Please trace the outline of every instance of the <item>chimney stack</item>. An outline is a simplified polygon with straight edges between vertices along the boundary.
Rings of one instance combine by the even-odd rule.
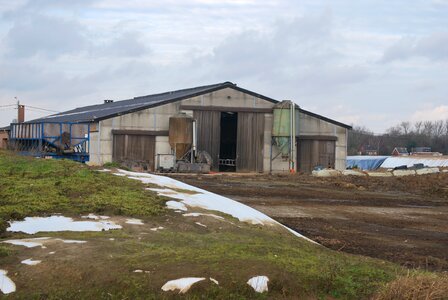
[[[17,122],[19,123],[23,123],[25,120],[25,106],[19,104],[18,107],[18,117]]]

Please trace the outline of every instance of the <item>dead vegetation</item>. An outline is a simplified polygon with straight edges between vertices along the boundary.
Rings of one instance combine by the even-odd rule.
[[[437,277],[431,274],[412,274],[410,273],[406,276],[400,277],[386,285],[382,291],[373,298],[373,300],[439,300],[448,299],[448,275],[441,276]]]

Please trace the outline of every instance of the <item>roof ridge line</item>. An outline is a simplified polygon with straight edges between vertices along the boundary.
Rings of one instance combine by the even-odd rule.
[[[236,86],[236,84],[229,81],[224,82],[220,83],[219,83],[201,86],[176,90],[159,93],[146,95],[142,96],[138,96],[131,99],[129,100],[138,99],[139,99],[147,97],[157,96],[161,95],[177,93],[179,92],[193,90],[201,88],[208,88],[215,87],[219,86],[232,85]],[[124,100],[118,100],[121,101],[126,101]]]

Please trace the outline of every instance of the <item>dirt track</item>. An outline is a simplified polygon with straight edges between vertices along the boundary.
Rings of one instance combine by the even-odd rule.
[[[176,176],[182,181],[238,200],[267,214],[282,223],[296,230],[330,248],[341,251],[384,259],[399,263],[408,267],[448,271],[448,173],[441,174],[395,178],[371,178],[361,177],[314,178],[306,175],[284,176],[252,175]]]

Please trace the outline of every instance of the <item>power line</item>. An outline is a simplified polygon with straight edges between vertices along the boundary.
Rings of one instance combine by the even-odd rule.
[[[23,105],[27,108],[28,108],[40,110],[50,112],[59,113],[59,111],[52,110],[46,109],[41,108],[28,105]]]
[[[6,107],[17,106],[17,104],[11,104],[7,105],[0,105],[0,107]]]

